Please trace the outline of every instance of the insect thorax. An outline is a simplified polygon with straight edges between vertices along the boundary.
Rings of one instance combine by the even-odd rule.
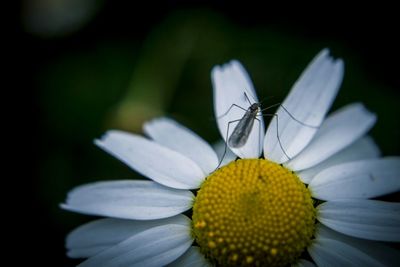
[[[260,103],[253,103],[249,108],[250,111],[253,112],[257,111],[259,109],[260,105]]]

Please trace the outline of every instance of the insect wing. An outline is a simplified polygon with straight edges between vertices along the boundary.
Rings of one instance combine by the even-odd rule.
[[[248,139],[254,124],[255,116],[251,113],[248,110],[243,117],[238,123],[234,129],[228,140],[228,143],[230,147],[237,148],[244,146]]]

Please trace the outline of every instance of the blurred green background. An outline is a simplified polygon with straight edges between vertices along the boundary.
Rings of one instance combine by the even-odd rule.
[[[344,82],[332,110],[355,101],[363,102],[370,110],[378,114],[378,122],[371,133],[381,148],[384,155],[399,155],[400,147],[398,56],[394,22],[389,15],[379,22],[372,20],[370,14],[341,13],[345,8],[337,6],[329,13],[301,13],[261,6],[251,3],[243,7],[224,1],[200,1],[188,3],[184,1],[166,1],[158,3],[127,4],[123,1],[78,0],[70,1],[22,0],[18,26],[20,40],[25,46],[24,68],[27,72],[25,92],[30,98],[31,133],[33,152],[33,172],[28,180],[31,191],[29,207],[33,240],[42,240],[46,245],[31,249],[37,260],[53,266],[72,266],[78,262],[64,257],[64,238],[67,232],[93,217],[74,214],[58,209],[68,191],[79,184],[102,180],[131,179],[142,178],[127,167],[93,145],[93,139],[102,135],[107,129],[116,128],[140,133],[143,121],[161,115],[171,116],[193,130],[210,142],[220,139],[213,116],[210,71],[213,66],[235,58],[243,63],[252,78],[260,98],[266,106],[282,101],[301,72],[316,53],[328,46],[333,55],[344,59],[346,68]]]

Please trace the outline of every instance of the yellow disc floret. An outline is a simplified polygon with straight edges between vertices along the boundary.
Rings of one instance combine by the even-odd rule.
[[[211,174],[202,185],[196,197],[193,208],[193,233],[196,241],[206,256],[213,262],[220,266],[283,266],[295,262],[310,242],[314,231],[315,211],[310,193],[305,186],[294,173],[278,164],[262,159],[245,159],[235,161]]]

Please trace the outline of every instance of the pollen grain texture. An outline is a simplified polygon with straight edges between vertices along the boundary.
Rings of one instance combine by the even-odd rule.
[[[310,192],[294,173],[278,164],[262,159],[244,159],[232,162],[211,174],[202,185],[197,194],[193,207],[193,234],[202,251],[210,261],[219,266],[284,266],[295,262],[310,243],[314,231],[315,217],[315,211]]]

